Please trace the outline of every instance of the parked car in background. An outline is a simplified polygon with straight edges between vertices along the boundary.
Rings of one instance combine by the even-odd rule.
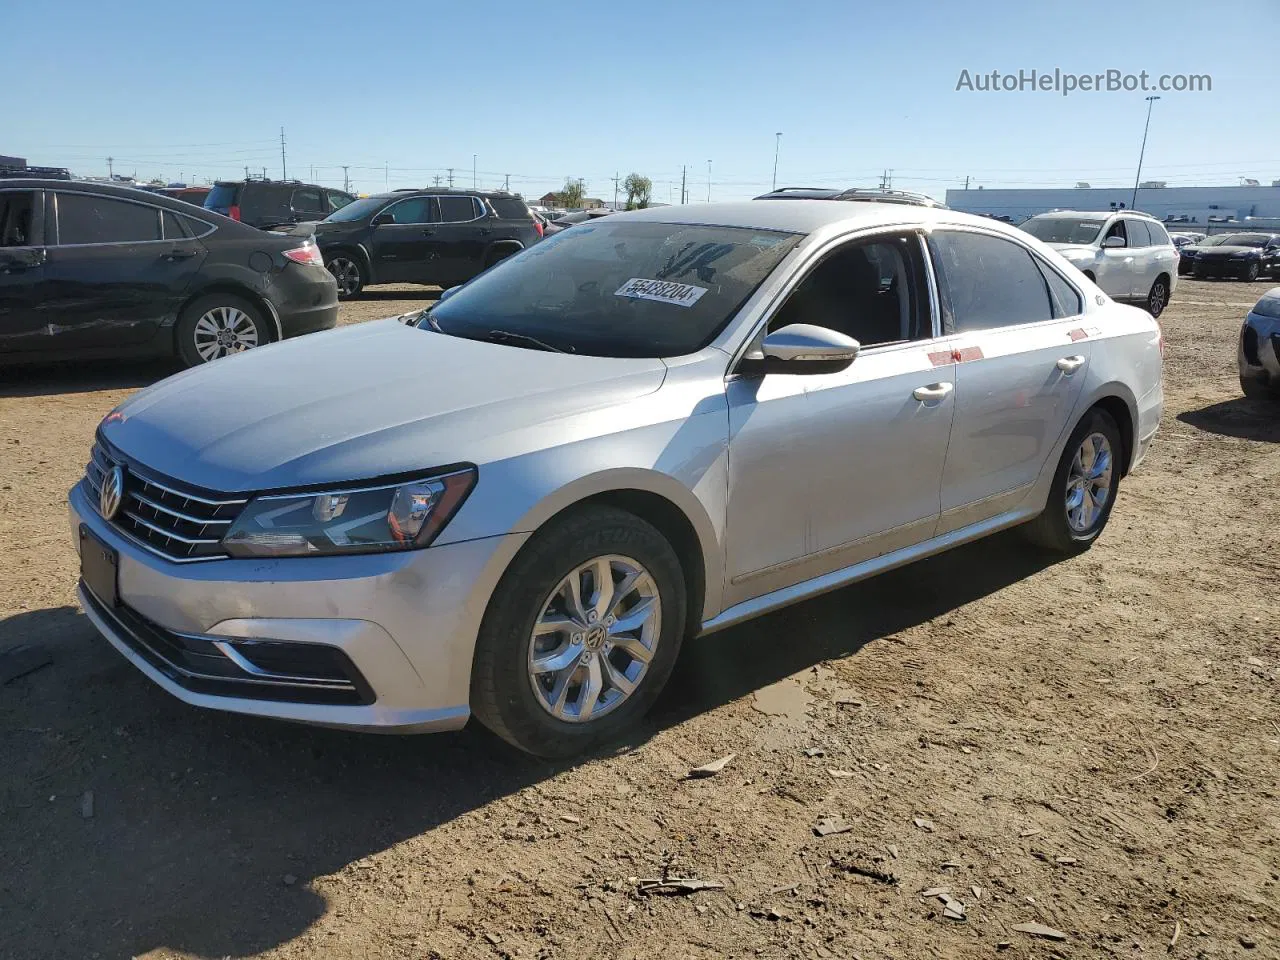
[[[1152,217],[1131,211],[1101,212],[1056,211],[1033,216],[1018,226],[1056,250],[1113,298],[1125,302],[1143,305],[1153,317],[1159,317],[1171,298],[1178,277],[1179,254],[1162,224]]]
[[[318,248],[308,241],[263,232],[163,195],[110,184],[54,180],[4,180],[0,182],[0,362],[23,362],[91,356],[176,356],[189,367],[276,340],[334,326],[337,315],[336,285],[324,269]]]
[[[1265,292],[1246,317],[1241,329],[1238,352],[1238,365],[1241,388],[1247,398],[1280,403],[1280,286]]]
[[[864,188],[858,187],[839,189],[800,187],[784,187],[756,197],[757,200],[770,199],[818,199],[893,203],[940,208],[946,206],[933,198],[921,193],[881,188]]]
[[[493,264],[538,242],[543,230],[523,200],[506,192],[429,188],[400,190],[359,199],[315,226],[314,235],[343,298],[357,297],[369,283],[420,283],[448,287],[464,282]]]
[[[217,181],[203,202],[205,208],[246,224],[265,230],[284,225],[323,220],[355,199],[352,195],[337,189],[292,181],[280,181],[250,179],[238,181]]]
[[[1184,247],[1181,253],[1187,271],[1197,278],[1224,278],[1254,281],[1263,276],[1280,276],[1280,234],[1260,232],[1217,234],[1196,245]]]
[[[1184,232],[1172,232],[1169,234],[1171,239],[1179,250],[1186,245],[1197,243],[1203,240],[1206,235],[1202,233],[1191,233],[1183,231]]]
[[[591,209],[585,210],[572,211],[564,214],[552,222],[557,232],[572,226],[611,215],[613,211],[606,209]]]
[[[1221,243],[1227,234],[1220,234],[1202,238],[1194,243],[1184,244],[1178,247],[1179,258],[1178,271],[1180,275],[1189,275],[1193,272],[1195,259],[1201,250],[1208,249]]]
[[[472,714],[520,749],[548,757],[576,754],[632,730],[667,682],[682,642],[1020,523],[1038,543],[1069,553],[1086,550],[1104,530],[1124,476],[1144,459],[1162,411],[1160,328],[1147,313],[1114,303],[1034,237],[986,219],[935,208],[781,200],[662,208],[616,214],[549,239],[476,278],[406,324],[392,318],[226,360],[135,394],[102,421],[85,478],[69,493],[70,524],[82,556],[78,596],[89,619],[128,660],[171,694],[198,706],[355,729],[414,732],[460,728]]]
[[[160,191],[164,195],[202,208],[212,188],[205,186],[188,186],[184,187],[166,188]]]

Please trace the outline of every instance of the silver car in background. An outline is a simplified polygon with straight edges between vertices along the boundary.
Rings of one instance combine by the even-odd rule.
[[[1128,210],[1120,212],[1089,212],[1055,211],[1034,216],[1021,223],[1020,228],[1048,244],[1080,270],[1110,296],[1118,301],[1142,305],[1154,317],[1160,316],[1176,288],[1180,258],[1178,249],[1160,221],[1146,214]]]
[[[176,376],[139,393],[104,418],[85,478],[70,493],[70,526],[81,555],[80,601],[92,622],[125,657],[173,695],[198,706],[349,728],[406,732],[457,729],[473,715],[517,747],[546,757],[574,754],[622,733],[654,702],[684,641],[1015,525],[1057,551],[1086,550],[1106,525],[1122,477],[1143,459],[1162,409],[1160,328],[1146,312],[1117,304],[1048,247],[1021,230],[959,212],[897,204],[778,200],[640,210],[574,226],[486,272],[407,323],[386,319],[257,350]]]

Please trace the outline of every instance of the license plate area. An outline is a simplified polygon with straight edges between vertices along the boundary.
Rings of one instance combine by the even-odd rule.
[[[119,605],[118,576],[118,552],[100,539],[83,523],[79,528],[80,554],[80,576],[86,587],[100,603],[109,608]]]

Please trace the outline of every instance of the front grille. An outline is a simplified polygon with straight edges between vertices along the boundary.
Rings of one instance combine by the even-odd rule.
[[[246,498],[228,498],[204,491],[198,492],[168,479],[163,480],[141,473],[135,465],[108,453],[101,442],[95,442],[85,477],[94,505],[97,509],[104,477],[118,464],[125,464],[124,500],[112,523],[154,553],[178,562],[220,559],[227,556],[221,545],[222,538],[247,502]]]
[[[93,611],[113,626],[115,632],[136,654],[177,684],[193,692],[222,696],[292,702],[340,705],[369,705],[377,699],[366,680],[342,650],[324,645],[266,640],[247,640],[178,633],[159,626],[124,604],[109,609],[87,588],[82,591]]]

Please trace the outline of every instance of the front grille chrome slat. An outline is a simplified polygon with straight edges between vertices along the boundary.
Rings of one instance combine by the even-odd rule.
[[[124,506],[111,521],[122,533],[154,554],[179,563],[223,559],[228,557],[221,544],[221,538],[234,522],[248,501],[245,497],[219,497],[214,491],[185,489],[180,482],[149,476],[144,467],[125,464]],[[100,441],[94,445],[90,462],[86,465],[85,488],[96,508],[107,476],[117,465]]]

